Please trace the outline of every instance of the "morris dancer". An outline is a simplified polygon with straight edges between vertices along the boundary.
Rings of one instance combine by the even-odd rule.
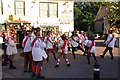
[[[26,35],[24,39],[23,40],[22,46],[24,49],[24,72],[27,72],[27,69],[30,73],[31,71],[32,64],[32,60],[31,47],[31,32],[32,31],[28,30]]]
[[[96,52],[94,39],[95,38],[91,37],[91,40],[88,41],[87,46],[89,47],[87,56],[88,62],[89,65],[90,63],[90,61],[91,53],[93,57],[95,62],[97,62],[97,60],[95,54]]]
[[[74,33],[76,32],[72,32],[72,35],[70,39],[69,38],[69,43],[72,44],[72,53],[74,57],[75,60],[76,58],[75,53],[74,53],[76,49],[79,49],[84,52],[84,51],[81,47],[79,43],[80,38],[78,37],[79,36]]]
[[[40,35],[40,30],[41,29],[37,28],[34,33],[35,33],[35,37],[31,39],[32,41],[31,45],[32,49],[32,55],[33,59],[32,68],[32,78],[36,78],[34,77],[38,76],[36,77],[41,79],[44,78],[45,78],[45,77],[41,75],[41,71],[43,63],[43,62],[47,57],[47,55],[45,51],[44,50],[45,46],[46,48],[44,41],[41,41],[43,40],[39,37]],[[37,75],[36,74],[36,66],[37,68]]]
[[[111,55],[111,59],[114,59],[112,50],[113,50],[115,43],[116,39],[113,34],[113,30],[109,30],[109,33],[106,41],[105,44],[106,49],[104,51],[102,55],[99,56],[103,58],[104,58],[104,56],[109,49],[109,54]]]
[[[67,57],[66,56],[68,53],[68,48],[67,44],[68,46],[68,41],[67,41],[65,33],[64,35],[63,33],[62,38],[63,39],[59,40],[58,45],[60,54],[59,55],[57,59],[57,63],[55,67],[59,67],[61,57],[63,57],[65,59],[67,66],[70,66],[70,63]]]
[[[50,51],[53,53],[55,61],[56,59],[56,57],[53,45],[53,38],[51,36],[51,31],[48,31],[46,37],[45,35],[44,41],[46,44],[46,51],[48,56],[47,61],[48,63],[49,59],[49,55]]]
[[[84,44],[85,51],[83,55],[84,56],[86,56],[89,48],[87,45],[88,39],[87,34],[84,32],[82,40],[83,46]]]
[[[14,31],[11,31],[10,33],[10,37],[8,37],[7,46],[7,52],[6,53],[9,57],[10,64],[9,68],[12,69],[16,69],[16,68],[13,64],[14,59],[16,52],[17,54],[17,50],[14,40],[14,35],[15,35]]]

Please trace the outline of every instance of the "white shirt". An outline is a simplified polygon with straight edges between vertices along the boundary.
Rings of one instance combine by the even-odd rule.
[[[9,55],[16,54],[17,52],[16,44],[14,43],[14,39],[13,41],[11,37],[10,39],[9,37],[7,46],[7,50],[6,54]]]
[[[45,36],[44,41],[46,44],[46,49],[52,49],[53,48],[53,44],[51,43],[53,40],[51,36]]]
[[[31,51],[31,38],[30,36],[26,42],[25,46],[24,47],[24,52],[28,52]],[[25,36],[24,40],[23,38],[22,47],[24,42],[28,36]]]
[[[94,46],[91,48],[90,53],[96,53],[95,43],[94,41]],[[91,46],[92,42],[91,40],[88,40],[87,45],[89,48]]]
[[[63,39],[59,40],[58,45],[59,50],[57,51],[62,52],[61,46],[62,47],[64,43],[64,41],[62,40]],[[64,54],[67,54],[68,52],[68,44],[67,46],[68,42],[67,40],[64,51]]]
[[[110,43],[108,42],[112,39],[113,35],[111,34],[109,34],[105,43],[105,44],[109,43],[108,46],[109,47],[114,48],[115,42],[117,39],[114,37],[112,41]]]
[[[72,44],[73,47],[77,47],[78,46],[78,43],[76,41],[79,41],[79,38],[77,36],[72,37],[74,38],[74,40],[72,38],[69,39],[69,43]],[[74,41],[75,40],[75,41]]]
[[[84,45],[87,45],[87,42],[88,42],[88,37],[87,36],[85,37],[84,36],[82,37],[82,42]],[[86,39],[85,38],[86,38]]]
[[[78,34],[78,35],[80,39],[79,38],[79,43],[82,43],[82,34]]]
[[[35,42],[32,48],[32,51],[33,61],[42,61],[44,57],[45,60],[47,57],[47,55],[45,51],[44,50],[44,49],[46,46],[44,42],[39,38],[35,41]],[[34,39],[35,38],[32,38],[32,42]]]
[[[3,40],[2,36],[1,38],[0,36],[0,44],[4,43]]]

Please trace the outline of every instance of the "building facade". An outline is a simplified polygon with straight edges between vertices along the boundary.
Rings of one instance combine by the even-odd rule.
[[[95,19],[95,29],[93,29],[97,32],[107,33],[109,28],[110,28],[110,26],[107,16],[108,16],[109,8],[107,6],[104,6],[100,7]]]
[[[74,4],[73,0],[0,0],[0,22],[1,24],[6,23],[10,23],[9,27],[10,26],[15,25],[19,23],[20,25],[15,26],[18,28],[21,26],[26,27],[27,30],[27,25],[33,26],[36,27],[40,27],[43,31],[48,30],[54,31],[55,32],[62,31],[63,33],[66,32],[73,31],[74,29],[74,20],[73,16],[74,18],[73,11],[73,4]]]

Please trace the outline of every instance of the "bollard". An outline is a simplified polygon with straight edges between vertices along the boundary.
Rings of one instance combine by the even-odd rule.
[[[94,68],[93,80],[100,80],[100,72],[99,65],[96,61],[93,66]]]

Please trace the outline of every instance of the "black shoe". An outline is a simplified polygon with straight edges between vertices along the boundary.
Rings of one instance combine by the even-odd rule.
[[[87,56],[88,55],[84,53],[83,56]]]
[[[36,78],[36,74],[34,73],[32,73],[31,77],[34,78]]]
[[[90,61],[88,61],[89,66],[90,65]]]
[[[57,60],[56,56],[54,56],[54,59]]]
[[[75,54],[74,56],[73,54],[74,58],[75,60],[76,58]]]
[[[114,60],[114,57],[112,57],[110,58]]]
[[[33,71],[30,70],[27,72],[31,73]]]
[[[39,74],[38,73],[36,78],[39,79],[44,79],[46,77]]]
[[[104,58],[104,56],[102,55],[99,56],[102,58]]]
[[[70,66],[70,64],[67,64],[67,66]]]
[[[88,62],[88,65],[90,65],[90,62]]]
[[[49,62],[49,58],[47,58],[47,62]]]
[[[2,63],[2,66],[7,66],[8,63]]]
[[[28,72],[26,71],[25,69],[24,73]]]
[[[55,65],[56,68],[60,66],[59,65]]]
[[[16,69],[16,67],[12,65],[8,68],[12,69]]]

